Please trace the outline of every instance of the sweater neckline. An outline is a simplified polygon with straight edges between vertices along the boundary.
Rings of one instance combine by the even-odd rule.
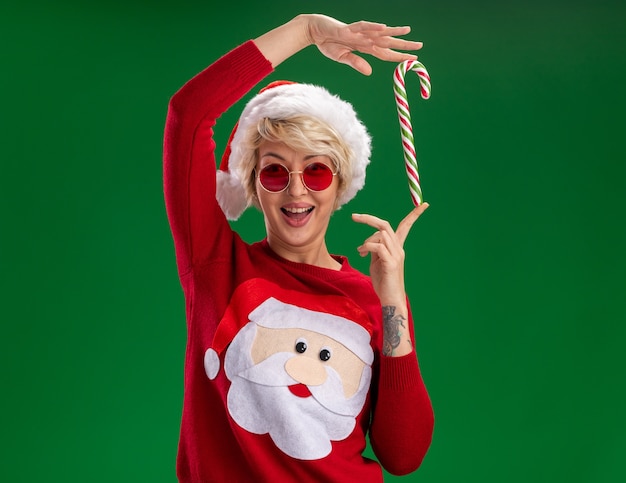
[[[338,275],[342,276],[351,269],[347,257],[340,255],[331,254],[331,257],[337,261],[342,267],[338,270],[332,269],[304,263],[288,260],[274,252],[265,237],[259,244],[265,253],[274,259],[285,265],[307,273],[314,274],[321,278],[333,278]]]

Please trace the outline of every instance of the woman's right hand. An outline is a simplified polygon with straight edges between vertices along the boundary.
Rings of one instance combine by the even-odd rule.
[[[310,43],[316,45],[322,54],[331,59],[348,65],[365,75],[371,74],[372,70],[371,65],[364,59],[353,52],[358,52],[372,55],[380,60],[398,63],[408,60],[416,59],[417,55],[397,51],[398,49],[411,51],[422,49],[422,42],[411,41],[397,38],[396,37],[410,33],[410,27],[389,27],[384,24],[364,21],[347,24],[324,15],[313,14],[300,16],[306,19],[306,31]]]

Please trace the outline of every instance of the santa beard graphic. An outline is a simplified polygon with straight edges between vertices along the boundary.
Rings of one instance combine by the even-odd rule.
[[[250,314],[251,322],[241,329],[227,350],[224,365],[226,375],[231,382],[227,398],[229,413],[239,426],[254,434],[268,434],[279,449],[291,457],[304,460],[318,460],[330,454],[333,441],[339,441],[348,437],[354,429],[357,416],[363,408],[371,379],[371,362],[373,358],[369,344],[358,349],[357,353],[366,355],[365,362],[337,340],[362,329],[358,324],[342,319],[342,324],[351,324],[347,331],[340,331],[338,339],[310,330],[312,323],[302,323],[303,318],[318,314],[289,305],[291,324],[284,324],[284,319],[273,312],[272,322],[267,324]],[[326,318],[335,316],[321,314]]]

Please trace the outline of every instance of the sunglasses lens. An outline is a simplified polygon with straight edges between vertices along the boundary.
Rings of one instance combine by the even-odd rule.
[[[280,192],[289,184],[289,172],[285,167],[279,164],[270,164],[262,169],[259,174],[259,181],[265,189],[271,192]]]
[[[285,166],[277,163],[272,163],[263,168],[259,174],[259,180],[261,184],[267,191],[274,192],[281,192],[288,186],[290,178],[290,173]],[[322,163],[312,163],[307,165],[302,173],[303,181],[306,188],[313,191],[320,191],[324,190],[330,186],[334,175],[330,167]]]
[[[333,173],[329,167],[322,163],[311,163],[304,169],[303,176],[304,183],[308,189],[315,191],[322,191],[329,187],[333,179]]]

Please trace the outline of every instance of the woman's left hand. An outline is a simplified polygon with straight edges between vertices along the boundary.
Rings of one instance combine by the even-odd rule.
[[[376,233],[367,238],[362,245],[357,248],[361,257],[371,253],[370,275],[374,288],[383,306],[388,305],[394,305],[405,302],[404,267],[405,254],[404,249],[404,243],[414,223],[428,207],[428,203],[422,203],[421,205],[413,209],[399,224],[395,231],[388,222],[374,216],[365,214],[353,214],[352,217],[355,222],[366,224],[376,229]]]

